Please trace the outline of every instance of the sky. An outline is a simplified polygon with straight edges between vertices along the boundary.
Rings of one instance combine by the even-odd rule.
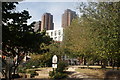
[[[62,19],[62,15],[66,9],[70,9],[74,11],[78,14],[79,14],[79,10],[77,9],[76,8],[78,4],[77,2],[32,2],[22,1],[24,2],[20,2],[17,6],[16,10],[19,11],[25,10],[29,11],[29,13],[32,17],[32,18],[28,20],[28,24],[32,23],[34,21],[41,21],[41,18],[43,14],[47,12],[47,13],[51,13],[53,16],[54,28],[56,29],[61,28],[61,24],[62,20],[60,19]]]

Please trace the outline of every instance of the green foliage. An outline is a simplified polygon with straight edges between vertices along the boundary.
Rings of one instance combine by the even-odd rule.
[[[24,67],[27,69],[35,68],[32,66],[39,67],[40,63],[40,61],[38,60],[32,60],[32,59],[28,61],[24,64]]]
[[[58,64],[58,66],[56,70],[52,71],[49,72],[49,76],[54,79],[62,79],[67,77],[67,75],[64,70],[65,70],[65,69],[68,65],[64,62],[63,61],[59,61]]]
[[[112,59],[117,60],[115,59],[120,57],[118,56],[117,55],[119,54],[120,46],[118,45],[120,41],[119,35],[120,33],[119,34],[120,27],[119,29],[120,24],[119,22],[120,20],[118,16],[119,14],[120,16],[119,10],[120,4],[119,4],[120,2],[116,3],[112,2],[105,2],[101,3],[89,3],[88,2],[89,6],[85,6],[84,9],[80,9],[80,11],[87,11],[88,13],[83,12],[84,16],[82,16],[84,20],[88,21],[88,23],[86,24],[90,25],[91,29],[91,32],[96,35],[94,38],[94,43],[95,47],[94,49],[98,55],[99,57],[100,55],[101,60],[106,61],[104,60]],[[94,8],[95,7],[97,8]],[[116,58],[115,56],[116,55]]]
[[[49,75],[52,79],[55,73],[54,72],[54,71],[51,71],[50,70]]]
[[[67,77],[67,74],[65,73],[56,72],[54,76],[54,79],[62,79]]]
[[[55,73],[54,71],[50,71],[49,74],[50,77],[53,78]]]
[[[68,65],[67,63],[63,61],[59,61],[58,64],[58,68],[57,66],[56,72],[58,72],[63,73],[66,68]]]
[[[24,67],[19,67],[18,72],[21,73],[28,73],[32,76],[31,77],[37,76],[35,75],[38,75],[38,72],[37,74],[35,70],[27,70],[27,68],[26,67],[22,68]]]
[[[56,72],[50,71],[49,74],[50,77],[54,79],[62,79],[67,77],[67,74],[66,73]]]
[[[49,44],[49,48],[50,54],[59,56],[63,55],[61,44],[61,42],[52,42],[50,46]]]
[[[27,73],[31,74],[31,77],[37,76],[38,74],[38,72],[37,74],[35,70],[29,70]]]
[[[21,73],[26,73],[26,70],[22,68],[23,69],[19,69],[18,72]]]
[[[48,36],[46,36],[46,32],[45,31],[41,32],[34,32],[32,26],[33,28],[33,24],[29,25],[27,25],[27,20],[31,18],[31,16],[30,16],[28,11],[25,10],[21,12],[17,12],[14,10],[16,7],[16,3],[10,2],[3,2],[2,5],[2,12],[3,18],[2,16],[3,35],[2,33],[3,37],[2,39],[3,46],[2,50],[3,48],[4,55],[9,56],[15,57],[16,55],[20,55],[20,53],[26,54],[27,53],[44,53],[48,51],[48,49],[44,50],[41,49],[42,46],[39,45],[42,45],[44,43],[45,45],[49,45],[51,40],[53,40]]]
[[[17,59],[17,64],[14,63],[16,62],[15,60],[11,67],[14,66],[15,68],[16,70],[16,68],[21,62],[25,55],[26,54],[31,53],[35,53],[40,54],[45,53],[49,51],[48,49],[42,49],[42,46],[40,46],[44,43],[45,45],[49,45],[52,40],[49,36],[46,36],[46,32],[45,31],[41,32],[34,32],[33,27],[32,29],[33,25],[33,22],[31,25],[27,25],[27,20],[31,18],[31,16],[30,16],[28,11],[24,10],[20,12],[19,12],[15,10],[16,6],[19,3],[15,2],[3,2],[2,5],[2,37],[3,35],[2,40],[2,49],[3,55],[4,55],[13,59],[14,60],[16,56],[18,56]],[[8,72],[10,71],[5,71]]]
[[[52,57],[49,53],[45,53],[43,54],[31,54],[32,58],[25,63],[24,66],[25,67],[27,68],[25,69],[35,68],[32,66],[39,67],[51,67],[51,62],[52,64],[51,60],[52,62],[51,57]]]
[[[82,15],[80,18],[73,20],[72,24],[66,28],[65,27],[64,33],[65,31],[65,36],[63,42],[64,42],[63,46],[65,50],[70,50],[71,54],[84,57],[88,59],[86,60],[94,60],[98,59],[103,61],[103,62],[108,60],[112,60],[119,61],[116,59],[120,58],[119,54],[120,56],[120,45],[118,45],[120,42],[120,26],[119,28],[120,24],[119,22],[120,20],[118,16],[119,14],[120,16],[119,10],[120,6],[120,2],[97,2],[99,3],[94,2],[91,2],[87,3],[80,3],[80,6],[79,4],[78,8],[82,14]]]

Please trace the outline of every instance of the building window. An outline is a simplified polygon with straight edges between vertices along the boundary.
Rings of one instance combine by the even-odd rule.
[[[58,32],[58,35],[61,35],[60,29]]]
[[[57,40],[57,37],[55,37],[54,40]]]
[[[61,40],[61,36],[59,36],[58,39],[59,42]]]
[[[57,31],[55,31],[55,37],[57,35]]]
[[[51,32],[51,36],[53,36],[53,32]]]

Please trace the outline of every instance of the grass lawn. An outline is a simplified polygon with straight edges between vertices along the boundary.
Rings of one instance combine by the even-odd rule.
[[[76,71],[81,73],[82,74],[86,74],[86,75],[91,77],[89,78],[104,78],[104,76],[105,70],[101,70],[97,69],[96,70],[90,69],[82,69],[78,68],[77,70],[76,68]]]
[[[87,66],[81,66],[74,71],[79,72],[82,74],[86,74],[86,75],[90,77],[88,78],[104,78],[104,76],[105,72],[111,70],[112,68],[113,67],[108,67],[105,69],[101,69],[101,66],[89,66],[89,69],[87,69]]]

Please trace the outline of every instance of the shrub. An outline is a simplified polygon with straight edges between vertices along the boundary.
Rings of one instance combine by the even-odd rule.
[[[18,67],[18,72],[21,73],[26,73],[26,69],[21,67]]]
[[[56,70],[56,72],[60,72],[63,73],[65,69],[68,65],[66,62],[60,61],[59,60],[58,66]]]
[[[22,77],[18,74],[12,74],[12,78],[20,78]]]
[[[65,73],[56,72],[53,78],[56,79],[62,79],[67,77],[67,74]]]
[[[50,71],[49,74],[50,77],[54,79],[60,79],[68,77],[67,76],[67,74],[66,73],[56,72]]]
[[[60,79],[68,77],[67,76],[67,75],[64,71],[67,66],[68,66],[65,62],[61,61],[58,63],[58,66],[56,70],[57,71],[51,71],[49,72],[49,76],[54,79]]]
[[[55,72],[51,71],[50,70],[49,75],[52,79],[54,77],[54,73]]]
[[[40,65],[40,61],[38,60],[33,60],[31,59],[25,63],[24,67],[26,67],[27,69],[34,68],[32,66],[38,67]]]
[[[33,77],[39,74],[35,72],[37,71],[32,70],[28,70],[30,71],[26,72],[31,74],[31,77]]]

